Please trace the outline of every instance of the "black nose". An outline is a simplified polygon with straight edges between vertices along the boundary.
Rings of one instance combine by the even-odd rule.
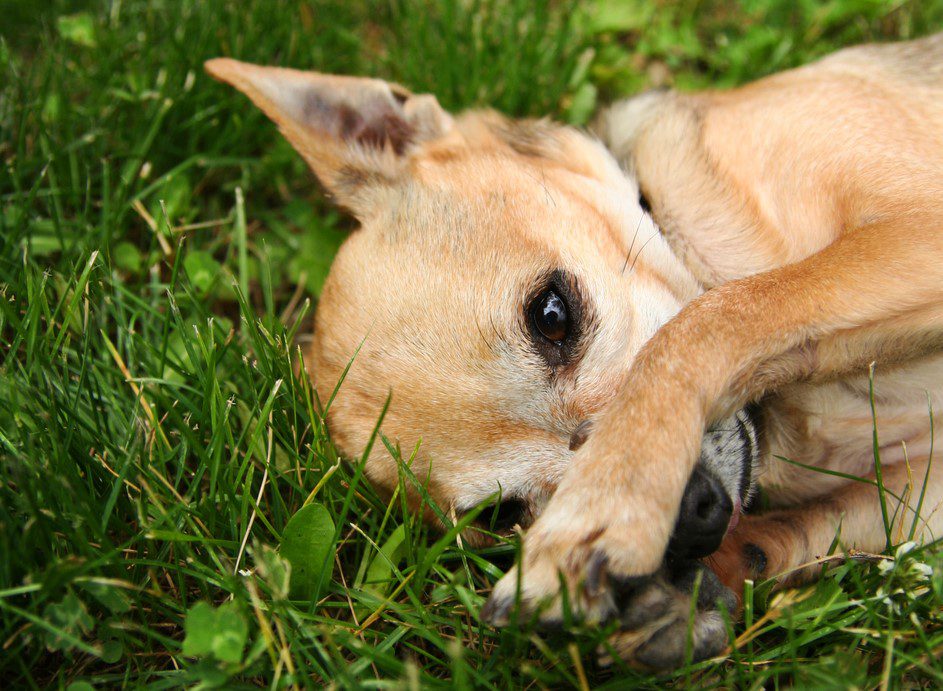
[[[700,558],[715,552],[722,541],[731,517],[733,506],[731,499],[720,483],[710,474],[698,466],[689,480],[682,499],[678,520],[668,548],[669,555],[684,558]]]

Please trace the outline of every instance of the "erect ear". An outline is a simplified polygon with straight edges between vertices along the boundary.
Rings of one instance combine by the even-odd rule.
[[[276,123],[286,138],[305,159],[336,200],[359,216],[369,215],[382,199],[384,190],[397,183],[407,171],[406,161],[416,145],[445,134],[452,127],[452,119],[431,95],[414,95],[400,86],[375,79],[327,75],[282,68],[259,66],[224,58],[206,61],[205,68],[210,75],[233,86],[245,94]]]

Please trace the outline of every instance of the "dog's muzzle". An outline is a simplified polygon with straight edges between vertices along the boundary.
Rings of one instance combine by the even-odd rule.
[[[674,558],[693,559],[705,557],[717,550],[725,536],[735,528],[742,510],[752,495],[754,484],[754,470],[760,459],[761,412],[757,406],[751,405],[720,422],[705,434],[702,444],[699,461],[686,486],[679,510],[678,518],[668,549],[668,554]]]

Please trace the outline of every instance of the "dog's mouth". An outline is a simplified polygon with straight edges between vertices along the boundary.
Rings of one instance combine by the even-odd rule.
[[[699,461],[686,487],[675,528],[668,549],[670,555],[685,558],[701,558],[716,551],[723,539],[737,528],[742,511],[748,506],[755,489],[755,470],[761,455],[762,416],[759,407],[751,405],[737,412],[708,431],[703,438]],[[516,530],[529,528],[539,514],[546,497],[539,501],[531,497],[504,496],[484,507],[463,534],[467,542],[476,546],[486,546],[494,543],[495,539],[512,535]],[[570,443],[571,450],[581,445],[592,428],[587,422],[577,428]],[[472,508],[458,511],[459,517],[467,514]]]
[[[702,558],[715,552],[725,537],[735,530],[744,509],[749,503],[755,488],[755,470],[760,460],[762,420],[760,409],[756,406],[748,406],[724,420],[706,433],[702,443],[699,461],[685,489],[676,525],[668,549],[670,555],[683,558]]]
[[[463,532],[463,538],[473,546],[480,547],[494,544],[496,538],[503,538],[511,536],[516,530],[525,529],[533,523],[537,514],[533,504],[522,497],[511,496],[502,498],[486,506]],[[459,517],[468,514],[472,509],[458,512]]]
[[[530,506],[523,498],[511,497],[504,499],[485,509],[476,519],[475,524],[482,528],[500,535],[508,534],[518,527],[527,527],[533,520],[531,513]]]
[[[740,497],[735,497],[732,514],[725,532],[725,537],[733,532],[739,523],[740,517],[744,509],[743,502]]]

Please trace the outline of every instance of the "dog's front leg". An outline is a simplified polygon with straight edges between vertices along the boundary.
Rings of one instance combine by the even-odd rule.
[[[620,611],[620,593],[637,590],[638,579],[656,573],[661,564],[687,479],[692,471],[705,425],[758,394],[742,382],[767,363],[796,347],[883,322],[898,322],[904,318],[931,326],[943,316],[943,208],[936,213],[916,214],[852,230],[826,249],[798,263],[720,286],[692,302],[656,334],[639,355],[624,388],[597,422],[594,433],[578,453],[545,510],[523,540],[521,564],[498,583],[483,615],[495,621],[505,620],[519,593],[522,606],[532,611],[545,602],[544,619],[556,619],[562,614],[561,582],[572,611],[589,619],[605,620]],[[841,358],[858,364],[866,353],[831,348],[831,370],[841,370]],[[875,342],[875,355],[884,352]]]

